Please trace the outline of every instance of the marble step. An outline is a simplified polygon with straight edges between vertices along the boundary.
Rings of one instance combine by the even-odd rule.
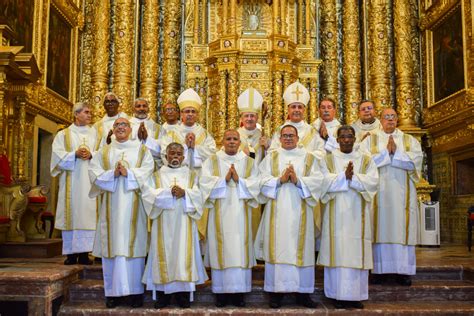
[[[474,305],[472,302],[452,301],[448,303],[436,300],[432,301],[412,302],[364,302],[365,306],[363,310],[346,309],[335,310],[330,300],[323,300],[316,309],[308,309],[291,305],[285,305],[280,309],[270,309],[264,304],[249,304],[244,308],[235,308],[231,307],[217,308],[212,304],[208,303],[193,303],[191,308],[187,309],[183,309],[173,306],[161,310],[153,309],[153,302],[146,302],[142,308],[134,309],[125,306],[121,306],[111,309],[107,309],[102,301],[86,302],[75,302],[63,304],[61,307],[58,315],[64,316],[109,315],[203,315],[211,316],[224,315],[273,315],[277,314],[288,315],[365,315],[373,316],[390,315],[474,315]]]
[[[369,288],[369,297],[370,301],[400,302],[403,301],[429,301],[433,300],[446,301],[456,300],[463,301],[474,301],[474,282],[466,280],[414,280],[412,286],[408,287],[393,284],[379,285],[371,285]],[[101,280],[85,279],[74,282],[70,285],[70,301],[87,301],[104,300],[104,295],[103,283]],[[258,280],[254,280],[251,293],[246,294],[246,301],[250,303],[262,303],[268,300],[267,294],[263,290],[263,281]],[[211,282],[209,281],[204,284],[198,286],[197,290],[194,294],[196,302],[209,303],[214,302],[214,296],[211,290]],[[323,283],[317,282],[314,294],[311,295],[316,301],[320,301],[324,299]],[[151,292],[146,292],[145,297],[146,302],[152,301]],[[291,296],[287,295],[286,300],[292,300]]]
[[[421,266],[417,267],[417,274],[412,278],[415,280],[470,280],[474,281],[474,273],[472,269],[456,265],[454,266],[439,266],[435,267],[431,266]],[[102,266],[98,264],[87,266],[83,266],[84,268],[81,274],[81,279],[91,279],[102,280]],[[263,280],[264,276],[264,265],[256,265],[252,271],[252,278],[255,280]],[[315,276],[316,280],[323,280],[323,267],[317,266]],[[208,276],[212,275],[208,269]]]

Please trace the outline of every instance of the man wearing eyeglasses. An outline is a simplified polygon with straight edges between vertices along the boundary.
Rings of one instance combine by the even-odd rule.
[[[316,154],[320,158],[325,155],[324,143],[315,128],[305,121],[305,117],[306,107],[310,99],[310,94],[306,87],[297,81],[287,87],[283,95],[284,103],[288,108],[288,119],[283,125],[292,125],[297,129],[299,137],[298,147],[303,147],[307,150]],[[270,152],[280,148],[280,139],[281,137],[280,133],[281,127],[273,135],[271,144],[268,150]]]
[[[181,93],[177,101],[179,107],[181,112],[181,120],[182,122],[176,130],[168,131],[167,135],[162,140],[161,144],[164,149],[172,142],[181,143],[185,149],[185,159],[183,163],[199,173],[203,162],[212,154],[216,152],[216,145],[213,138],[197,121],[199,116],[199,112],[202,101],[199,95],[191,88],[189,88]],[[166,157],[162,151],[162,160],[165,161]]]
[[[363,141],[366,137],[374,133],[375,133],[381,129],[380,121],[376,116],[375,106],[373,101],[369,100],[363,100],[359,103],[358,110],[358,114],[359,118],[352,125],[356,133],[356,142],[359,143]]]
[[[281,307],[283,296],[287,293],[296,293],[296,300],[297,304],[310,308],[316,307],[316,303],[310,299],[310,294],[314,292],[315,272],[315,237],[316,231],[313,211],[319,198],[323,178],[318,166],[316,157],[305,149],[298,146],[298,130],[293,125],[285,125],[280,130],[280,148],[273,151],[265,157],[259,167],[260,173],[260,190],[264,198],[261,202],[266,203],[254,245],[256,258],[265,261],[264,291],[271,293],[269,305],[272,309]]]
[[[387,278],[392,277],[401,285],[411,286],[411,280],[410,276],[415,274],[416,268],[415,246],[417,242],[417,221],[419,214],[416,185],[420,179],[422,160],[422,153],[420,143],[412,136],[397,129],[398,115],[392,108],[387,108],[382,111],[381,118],[382,130],[367,137],[360,145],[360,150],[371,154],[379,170],[379,188],[374,207],[374,243],[373,247],[374,267],[372,274],[374,283],[383,283]]]
[[[162,117],[164,117],[165,121],[162,125],[159,137],[160,139],[171,131],[172,131],[176,132],[179,127],[181,123],[179,120],[180,116],[180,112],[178,107],[176,104],[170,103],[166,103],[162,108]]]
[[[361,301],[368,299],[368,271],[373,268],[372,251],[371,208],[378,186],[378,173],[377,168],[370,155],[353,150],[355,141],[355,130],[351,127],[346,125],[340,127],[337,132],[337,138],[340,148],[333,151],[321,160],[321,168],[324,178],[321,200],[324,206],[321,245],[317,264],[324,266],[324,288],[325,296],[335,300],[334,304],[336,308],[363,308]]]
[[[94,197],[100,196],[101,202],[93,252],[94,256],[102,257],[104,287],[107,307],[112,308],[120,304],[125,297],[129,295],[129,302],[132,307],[142,307],[144,288],[141,280],[144,270],[145,258],[147,251],[147,217],[141,201],[140,185],[144,184],[152,174],[154,167],[153,158],[146,146],[135,140],[130,140],[129,137],[132,130],[130,123],[127,118],[118,118],[113,124],[114,137],[109,145],[105,145],[96,153],[91,161],[89,176],[92,186],[89,196]]]
[[[104,146],[107,142],[107,138],[111,137],[113,133],[112,126],[116,119],[121,118],[128,118],[127,114],[123,112],[119,112],[119,100],[116,94],[112,92],[108,92],[104,97],[103,106],[105,110],[106,114],[103,118],[96,122],[93,127],[94,127],[97,137],[96,144],[94,150],[98,150]]]

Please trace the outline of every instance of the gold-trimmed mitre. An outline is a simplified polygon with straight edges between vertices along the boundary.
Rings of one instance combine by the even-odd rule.
[[[303,85],[298,81],[296,81],[288,86],[285,90],[283,96],[285,106],[288,106],[289,104],[296,103],[296,102],[304,104],[306,107],[310,99],[310,95],[309,92],[305,86]]]
[[[263,96],[255,89],[251,87],[251,88],[246,89],[245,91],[240,94],[237,100],[238,108],[240,113],[249,112],[257,113],[261,112],[263,101]]]
[[[178,96],[177,103],[181,111],[182,110],[188,107],[192,107],[199,111],[201,104],[202,106],[202,101],[200,97],[197,92],[195,92],[193,88],[189,88],[185,90]]]

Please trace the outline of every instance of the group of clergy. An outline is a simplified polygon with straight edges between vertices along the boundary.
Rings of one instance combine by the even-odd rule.
[[[161,112],[166,122],[160,126],[149,117],[148,102],[140,97],[134,101],[132,118],[119,111],[119,100],[115,94],[107,93],[104,98],[105,116],[90,127],[92,109],[85,103],[76,103],[73,108],[74,123],[56,134],[51,162],[51,174],[60,178],[55,228],[62,231],[64,264],[91,264],[88,253],[102,258],[106,306],[112,308],[126,302],[133,307],[142,307],[144,289],[152,290],[156,309],[170,305],[172,296],[180,307],[189,307],[197,286],[208,279],[205,267],[211,268],[212,291],[216,296],[216,306],[245,306],[244,294],[252,290],[252,269],[258,259],[265,262],[264,290],[269,293],[269,307],[280,308],[285,294],[295,293],[296,304],[311,308],[318,306],[309,295],[314,292],[316,263],[324,267],[324,293],[333,300],[336,308],[363,308],[361,301],[368,299],[369,269],[372,273],[371,282],[378,284],[393,281],[409,286],[416,271],[415,246],[417,242],[418,205],[415,185],[419,181],[422,155],[419,141],[397,128],[397,113],[391,108],[382,109],[380,120],[375,117],[374,103],[368,99],[359,103],[359,119],[351,126],[341,125],[336,118],[336,103],[330,98],[321,99],[319,106],[319,118],[310,125],[304,119],[310,95],[306,87],[297,81],[288,86],[283,95],[289,118],[270,138],[264,135],[257,121],[264,101],[262,95],[253,88],[246,89],[237,100],[241,118],[241,128],[224,132],[221,149],[217,150],[213,137],[197,122],[202,101],[193,89],[183,90],[176,104],[165,104]]]

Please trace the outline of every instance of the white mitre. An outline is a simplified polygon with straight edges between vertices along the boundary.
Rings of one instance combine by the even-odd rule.
[[[191,88],[189,88],[185,90],[178,96],[177,103],[181,111],[185,108],[190,107],[194,108],[199,111],[201,104],[202,106],[202,101],[200,97],[197,92],[196,92]]]
[[[289,104],[296,103],[302,103],[306,107],[310,99],[310,95],[309,92],[305,86],[303,85],[298,81],[296,81],[288,86],[284,92],[283,97],[285,106],[288,106]]]
[[[255,89],[251,87],[251,88],[246,89],[242,94],[241,93],[237,100],[238,108],[240,113],[250,112],[257,113],[261,112],[263,101],[263,96]]]

